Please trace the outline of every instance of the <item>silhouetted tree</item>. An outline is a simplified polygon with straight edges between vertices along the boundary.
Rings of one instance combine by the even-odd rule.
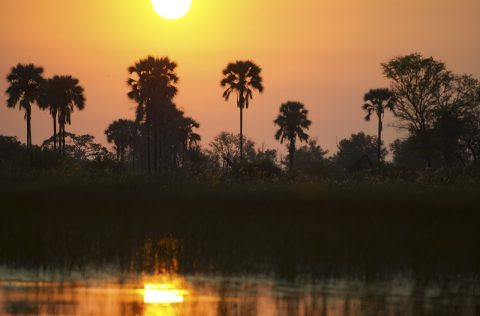
[[[138,126],[135,121],[123,119],[119,119],[111,123],[105,131],[105,135],[107,136],[107,141],[114,144],[114,148],[116,153],[117,160],[121,161],[125,161],[127,156],[133,159],[133,155],[136,143],[138,136]]]
[[[419,136],[422,141],[422,146],[424,153],[427,167],[431,167],[431,131],[434,125],[436,112],[438,104],[438,94],[441,88],[450,78],[450,73],[447,71],[444,63],[434,60],[432,57],[426,58],[417,53],[398,57],[382,64],[384,75],[391,80],[391,87],[396,97],[396,105],[393,112],[400,122],[400,126]]]
[[[4,162],[16,159],[18,157],[22,150],[22,146],[20,142],[16,137],[0,135],[0,166],[1,168],[1,163]]]
[[[296,149],[295,154],[295,164],[294,169],[299,177],[303,177],[307,179],[317,180],[334,177],[342,171],[335,166],[331,158],[327,157],[329,151],[324,149],[318,144],[316,139],[309,139],[308,143],[303,145]],[[289,164],[286,160],[283,164]]]
[[[316,139],[310,139],[307,144],[300,147],[296,149],[295,154],[295,168],[305,168],[314,163],[320,162],[328,159],[326,156],[329,151],[324,149],[318,144]]]
[[[201,140],[201,136],[193,130],[200,127],[200,124],[193,119],[189,117],[184,117],[183,112],[178,111],[182,114],[179,119],[177,129],[178,127],[178,140],[181,145],[181,157],[182,165],[185,164],[185,156],[188,151],[196,148]]]
[[[65,138],[66,134],[65,127],[66,124],[71,124],[71,115],[74,111],[75,108],[83,110],[85,106],[84,88],[79,85],[79,80],[68,75],[66,76],[55,76],[48,80],[47,88],[46,92],[47,96],[45,102],[52,106],[51,112],[53,112],[58,116],[59,130],[59,148],[61,153],[65,156]],[[54,130],[54,146],[56,142],[56,134]]]
[[[352,134],[349,139],[342,139],[338,145],[338,152],[333,157],[334,162],[342,167],[353,171],[357,171],[364,168],[372,168],[377,158],[377,141],[376,137],[365,134],[362,132],[356,134]],[[382,143],[381,154],[381,159],[383,160],[387,154],[387,152]]]
[[[199,128],[200,124],[193,119],[189,117],[183,117],[182,121],[181,121],[179,126],[181,134],[180,138],[185,145],[185,148],[188,149],[198,146],[199,142],[201,141],[201,137],[198,133],[194,132],[194,129]]]
[[[365,121],[370,121],[371,115],[376,114],[378,121],[377,148],[377,158],[380,163],[381,159],[381,149],[382,139],[381,139],[383,127],[383,119],[385,110],[389,110],[393,111],[395,104],[395,97],[392,91],[386,88],[381,88],[377,89],[373,89],[364,95],[364,100],[365,104],[361,108],[368,113],[365,117]]]
[[[279,128],[274,137],[283,144],[284,140],[288,140],[289,143],[287,147],[289,152],[290,168],[293,168],[294,162],[294,158],[296,147],[296,139],[298,138],[301,142],[308,141],[309,135],[304,132],[308,130],[311,122],[307,117],[308,113],[303,104],[299,102],[287,102],[280,106],[279,114],[277,118],[274,122]]]
[[[257,90],[261,93],[263,92],[264,88],[262,84],[261,68],[251,61],[237,61],[234,63],[229,63],[223,71],[224,78],[221,81],[221,87],[227,87],[223,94],[223,96],[227,102],[232,92],[236,93],[237,97],[237,105],[240,111],[240,135],[239,139],[240,143],[239,147],[240,149],[240,162],[243,158],[243,109],[249,107],[249,102],[253,97],[253,91]]]
[[[46,80],[42,90],[41,98],[39,103],[40,107],[44,110],[48,109],[52,117],[53,123],[53,132],[54,150],[58,149],[57,148],[57,141],[60,145],[61,141],[58,139],[57,128],[57,122],[59,121],[59,117],[58,113],[61,106],[62,98],[63,98],[62,94],[64,89],[65,84],[63,79],[58,76],[53,77]]]
[[[27,122],[27,136],[26,141],[27,149],[31,150],[32,147],[31,124],[32,103],[38,103],[41,97],[42,90],[44,79],[42,76],[43,72],[43,68],[30,64],[18,64],[17,66],[13,67],[7,77],[7,79],[9,86],[6,91],[8,97],[7,102],[7,106],[10,108],[14,108],[18,105],[21,110],[25,110],[25,118]]]
[[[153,152],[154,170],[158,170],[158,159],[161,154],[159,153],[160,147],[159,141],[160,125],[166,123],[167,116],[161,114],[169,109],[166,108],[171,105],[171,101],[177,93],[177,88],[175,85],[179,80],[175,70],[178,65],[167,57],[157,58],[149,56],[137,62],[128,69],[130,76],[127,82],[131,89],[128,93],[128,97],[137,103],[136,117],[136,121],[144,126],[144,135],[146,139],[147,155],[147,166],[149,173],[151,170],[151,140],[153,137]],[[161,145],[165,148],[164,144]]]
[[[460,142],[462,143],[470,157],[473,162],[478,162],[480,158],[480,109],[476,109],[464,117],[463,123],[464,123],[463,133],[460,138]]]
[[[92,161],[96,160],[109,159],[111,158],[111,154],[105,147],[100,144],[94,142],[94,136],[88,134],[84,135],[76,135],[72,133],[66,132],[61,136],[64,136],[64,150],[63,154],[68,157],[78,160]],[[43,142],[42,147],[50,149],[53,147],[53,136]]]
[[[262,144],[262,146],[256,150],[256,152],[254,160],[257,161],[268,161],[275,165],[279,164],[278,163],[278,151],[275,149],[269,149],[265,147],[266,146]]]
[[[480,82],[476,79],[467,75],[460,76],[451,74],[447,81],[446,79],[437,93],[437,100],[438,104],[436,114],[436,120],[434,126],[437,135],[439,139],[440,148],[443,153],[443,157],[446,165],[451,166],[458,164],[465,165],[467,157],[465,157],[467,149],[462,141],[462,137],[465,141],[468,132],[473,132],[468,126],[474,116],[480,111]]]
[[[227,132],[220,132],[209,145],[210,147],[209,154],[214,162],[226,169],[233,166],[233,164],[239,160],[240,155],[239,140],[240,136],[241,135]],[[243,141],[241,142],[244,147],[242,151],[246,153],[247,161],[250,161],[255,158],[255,143],[251,140],[244,136],[243,137]]]
[[[390,145],[390,149],[393,155],[393,163],[398,166],[410,169],[421,169],[425,167],[425,159],[421,139],[415,135],[411,135],[404,139],[397,139]],[[436,150],[434,145],[431,151],[431,163],[433,167],[440,166],[440,153]]]
[[[40,108],[44,110],[48,109],[52,117],[53,123],[53,136],[54,144],[53,148],[56,152],[57,148],[57,126],[59,103],[58,105],[59,100],[58,93],[58,89],[55,88],[55,84],[56,82],[51,79],[47,79],[43,87],[39,104]]]

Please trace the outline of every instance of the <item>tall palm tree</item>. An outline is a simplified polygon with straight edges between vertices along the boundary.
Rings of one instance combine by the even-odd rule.
[[[228,101],[232,92],[235,92],[237,96],[237,105],[240,110],[240,160],[243,161],[243,109],[249,107],[249,102],[253,97],[253,91],[258,90],[261,94],[265,88],[262,86],[261,68],[251,61],[237,61],[234,63],[229,63],[223,71],[224,76],[221,82],[221,87],[227,87],[223,94],[226,101]]]
[[[44,80],[42,76],[43,72],[43,68],[30,64],[18,64],[17,66],[13,67],[7,77],[7,79],[9,86],[6,91],[7,96],[8,94],[7,105],[10,108],[15,108],[17,104],[21,110],[25,110],[25,118],[27,122],[27,138],[26,142],[28,150],[31,150],[32,145],[31,118],[32,106],[31,108],[32,103],[36,102],[38,103],[40,99]]]
[[[157,58],[149,55],[148,57],[137,62],[128,69],[130,76],[127,82],[131,89],[128,93],[129,98],[137,102],[136,117],[137,122],[144,124],[146,128],[147,150],[147,162],[149,172],[150,170],[150,139],[153,133],[154,145],[154,169],[157,170],[157,162],[159,135],[159,121],[161,116],[161,112],[168,106],[178,91],[176,84],[179,79],[175,71],[177,64],[167,57]]]
[[[379,162],[382,160],[382,141],[381,137],[383,128],[383,120],[384,114],[386,109],[393,111],[396,102],[394,93],[387,88],[381,88],[377,89],[372,89],[364,95],[364,99],[365,103],[361,108],[368,113],[365,117],[365,121],[370,121],[372,114],[376,114],[378,118],[378,124],[377,147],[377,158]]]
[[[297,136],[300,142],[307,142],[310,136],[304,132],[308,130],[311,122],[307,117],[308,113],[303,104],[299,102],[288,102],[281,105],[278,117],[274,122],[279,128],[274,137],[283,144],[284,140],[288,140],[289,143],[287,147],[289,152],[290,169],[292,169],[294,164],[294,157],[296,149],[296,142]]]
[[[57,132],[57,125],[59,104],[58,91],[59,89],[55,88],[59,80],[47,79],[42,90],[42,95],[39,104],[40,108],[44,110],[48,109],[52,117],[53,123],[53,136],[52,136],[54,143],[54,150],[57,151],[57,141],[58,137]]]
[[[55,106],[58,112],[59,134],[59,148],[61,153],[65,155],[65,139],[66,135],[65,128],[66,124],[71,124],[71,115],[74,111],[74,109],[83,110],[85,106],[85,99],[83,87],[79,85],[79,80],[68,75],[69,76],[55,76],[49,80],[52,87],[51,101]]]

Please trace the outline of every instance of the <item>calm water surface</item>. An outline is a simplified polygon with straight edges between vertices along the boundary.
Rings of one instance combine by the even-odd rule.
[[[0,273],[0,315],[143,315],[148,316],[207,315],[303,315],[480,315],[480,292],[465,285],[453,287],[449,286],[421,286],[403,279],[392,279],[387,282],[368,282],[337,280],[311,282],[307,281],[285,282],[266,277],[219,277],[164,275],[123,275],[110,272],[106,273],[70,273],[66,275],[59,273],[34,273],[26,271],[2,269]]]

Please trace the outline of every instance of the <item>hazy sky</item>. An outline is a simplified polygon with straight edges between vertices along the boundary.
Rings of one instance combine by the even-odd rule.
[[[371,88],[389,86],[381,72],[380,63],[399,55],[417,52],[443,60],[451,70],[460,73],[469,73],[480,79],[480,0],[193,0],[192,9],[186,17],[175,21],[163,20],[153,11],[150,0],[0,0],[0,134],[17,136],[24,142],[26,133],[23,112],[6,108],[6,76],[13,65],[32,62],[44,67],[46,76],[70,74],[78,78],[86,91],[87,103],[84,112],[74,112],[69,132],[93,134],[102,143],[106,142],[103,132],[110,122],[119,118],[133,118],[135,104],[127,99],[127,67],[146,55],[167,56],[179,63],[179,94],[175,101],[187,114],[200,122],[204,146],[222,130],[238,132],[239,114],[233,100],[227,104],[222,98],[222,90],[219,84],[222,70],[228,62],[238,59],[252,59],[263,68],[265,90],[263,95],[255,95],[252,105],[245,113],[245,133],[259,144],[278,147],[274,138],[275,128],[273,123],[281,103],[290,100],[303,102],[310,111],[311,124],[310,135],[317,138],[322,146],[332,151],[336,149],[336,141],[360,130],[375,134],[376,124],[364,122],[361,109],[363,94]],[[33,142],[38,144],[52,133],[51,119],[47,113],[35,109],[32,120]],[[390,142],[399,134],[390,126],[386,131],[386,141]]]

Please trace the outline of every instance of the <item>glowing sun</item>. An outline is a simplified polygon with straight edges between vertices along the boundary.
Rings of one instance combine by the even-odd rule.
[[[178,19],[186,15],[190,9],[192,0],[151,0],[154,9],[157,14],[162,17],[168,19]]]

